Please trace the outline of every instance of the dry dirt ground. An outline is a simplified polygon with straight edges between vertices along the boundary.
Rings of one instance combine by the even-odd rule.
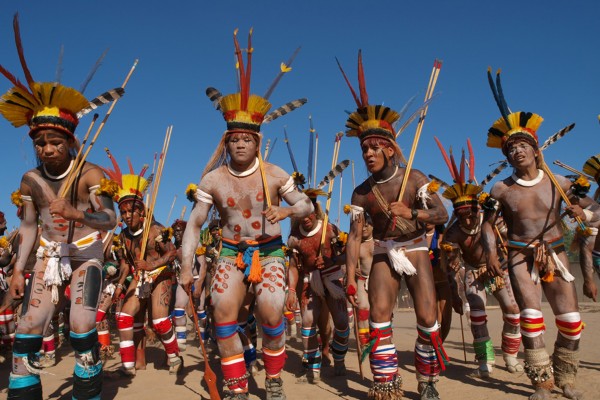
[[[525,399],[532,391],[525,374],[510,375],[504,367],[499,347],[502,322],[501,311],[496,307],[488,311],[490,330],[495,345],[497,367],[492,378],[485,380],[471,376],[471,372],[475,367],[469,328],[463,316],[467,363],[464,359],[460,319],[455,313],[450,334],[445,344],[446,350],[452,362],[437,385],[443,400],[464,399]],[[195,339],[189,339],[187,350],[183,353],[185,366],[180,376],[170,376],[164,366],[164,352],[158,344],[147,348],[147,369],[139,372],[133,380],[105,378],[104,384],[103,399],[209,399],[208,393],[202,382],[204,364]],[[348,372],[347,377],[334,377],[332,367],[323,367],[322,381],[317,385],[295,383],[301,370],[301,345],[299,339],[291,338],[288,342],[288,357],[283,377],[287,399],[364,399],[372,378],[367,361],[363,365],[365,380],[360,378],[354,338],[351,334],[350,349],[346,361]],[[582,319],[586,324],[581,343],[581,360],[577,385],[586,393],[586,399],[600,399],[600,348],[596,341],[596,330],[600,328],[600,304],[581,303]],[[413,362],[413,350],[416,334],[414,313],[410,310],[400,309],[395,312],[394,325],[394,341],[397,347],[401,374],[404,380],[405,398],[418,399]],[[42,376],[44,398],[67,400],[71,398],[72,373],[74,360],[68,343],[58,350],[58,364],[47,369],[48,374]],[[547,323],[546,339],[548,351],[552,353],[553,343],[557,332],[550,308],[545,302],[543,310]],[[250,381],[251,399],[265,399],[264,378],[263,369]],[[0,398],[5,398],[10,367],[5,362],[0,368]],[[222,379],[217,352],[214,346],[208,345],[210,364],[217,374],[218,382]],[[119,365],[118,357],[107,362],[105,370],[115,370]],[[555,393],[555,398],[563,398],[559,393]],[[115,336],[112,343],[117,344]]]

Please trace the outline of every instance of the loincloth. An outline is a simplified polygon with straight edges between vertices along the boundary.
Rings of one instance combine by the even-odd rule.
[[[312,291],[316,296],[324,298],[325,297],[330,297],[334,299],[345,299],[346,295],[345,291],[342,285],[342,281],[344,274],[340,265],[334,265],[323,269],[316,269],[306,273],[303,279],[304,283],[308,283]]]
[[[415,275],[417,271],[413,264],[406,258],[406,253],[418,251],[429,251],[425,235],[419,237],[405,242],[399,242],[392,240],[380,240],[374,239],[374,249],[373,256],[383,254],[388,256],[392,267],[398,274]]]
[[[527,248],[533,251],[534,262],[530,272],[531,278],[535,283],[539,283],[540,279],[546,282],[553,282],[555,274],[559,274],[561,278],[567,282],[572,282],[575,278],[564,265],[557,255],[556,251],[564,251],[564,242],[562,236],[548,241],[542,241],[536,240],[529,243],[509,240],[507,247],[514,249],[522,249]]]
[[[95,231],[71,243],[50,241],[40,236],[40,245],[36,253],[37,258],[44,261],[45,265],[44,275],[43,279],[46,287],[52,287],[52,303],[58,304],[58,287],[62,285],[62,282],[68,280],[72,275],[71,259],[76,260],[93,261],[97,263],[101,266],[102,252],[102,239],[99,232]]]
[[[283,250],[283,244],[280,234],[269,238],[264,241],[244,240],[246,241],[236,241],[225,238],[222,239],[222,248],[219,257],[234,258],[236,267],[244,271],[245,277],[252,283],[257,283],[262,281],[261,270],[261,260],[265,258],[276,257],[281,258],[285,258],[285,254]]]
[[[467,264],[466,265],[467,271],[470,271],[474,279],[480,281],[484,286],[487,293],[492,294],[499,290],[505,288],[506,284],[504,279],[502,276],[490,277],[487,273],[487,263],[482,263],[475,267]]]

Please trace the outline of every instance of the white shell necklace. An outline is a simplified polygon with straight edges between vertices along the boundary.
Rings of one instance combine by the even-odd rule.
[[[258,158],[255,158],[255,162],[251,168],[245,171],[237,171],[232,168],[229,164],[227,164],[227,168],[230,174],[237,177],[245,177],[250,175],[255,172],[258,168],[259,166],[259,162]]]
[[[518,185],[526,187],[530,187],[534,186],[540,182],[543,179],[544,175],[544,171],[540,169],[538,169],[538,176],[532,180],[525,180],[517,177],[515,173],[512,174],[511,177]]]
[[[61,174],[57,176],[50,174],[47,170],[45,164],[42,164],[43,170],[45,175],[49,178],[53,180],[60,180],[67,176],[71,170],[73,166],[74,162],[74,159],[71,159],[69,166],[66,171]]]

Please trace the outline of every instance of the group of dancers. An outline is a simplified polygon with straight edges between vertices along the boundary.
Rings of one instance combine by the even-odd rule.
[[[353,329],[363,358],[368,357],[373,384],[364,395],[372,399],[400,399],[403,395],[392,321],[402,277],[412,297],[416,316],[415,367],[420,399],[439,399],[438,376],[451,365],[443,346],[449,327],[448,306],[462,312],[458,291],[465,291],[479,377],[492,375],[496,357],[487,324],[486,295],[493,295],[499,301],[504,321],[501,339],[502,354],[508,372],[525,372],[534,387],[530,399],[550,399],[555,386],[569,399],[583,398],[575,388],[582,325],[574,282],[566,252],[562,219],[568,216],[577,221],[585,295],[595,300],[594,268],[600,266],[600,243],[595,240],[600,219],[600,206],[587,193],[591,185],[585,176],[600,181],[600,157],[591,156],[573,180],[552,173],[544,161],[537,133],[543,118],[531,112],[511,112],[502,93],[500,75],[487,74],[501,117],[488,129],[487,146],[500,149],[514,172],[486,193],[475,177],[475,158],[471,144],[458,162],[436,138],[450,178],[434,177],[412,168],[413,154],[406,160],[396,140],[412,119],[400,126],[404,113],[369,102],[360,52],[358,60],[358,91],[339,67],[357,106],[346,120],[346,136],[357,137],[369,177],[355,188],[346,210],[350,219],[349,233],[344,233],[327,218],[334,176],[348,164],[334,162],[331,174],[321,184],[308,187],[300,170],[290,174],[263,159],[261,126],[303,105],[305,100],[296,100],[272,111],[268,98],[289,66],[284,66],[265,96],[250,93],[252,42],[243,50],[234,34],[240,92],[227,95],[212,87],[206,93],[225,120],[226,128],[197,185],[190,185],[186,191],[193,203],[190,217],[165,227],[152,217],[159,173],[145,177],[148,167],[124,173],[109,151],[110,168],[87,163],[75,130],[82,116],[120,97],[124,88],[114,89],[90,101],[81,92],[58,83],[35,81],[27,67],[15,16],[15,36],[26,84],[2,67],[0,72],[14,85],[0,99],[0,114],[16,127],[27,125],[40,166],[24,173],[19,190],[11,194],[20,218],[20,228],[0,241],[2,274],[0,323],[3,345],[12,351],[8,399],[42,399],[41,369],[52,362],[53,336],[60,329],[53,316],[63,313],[75,359],[72,396],[75,400],[101,398],[104,360],[114,355],[107,316],[114,309],[121,368],[110,373],[132,380],[145,363],[145,334],[150,328],[163,345],[170,374],[181,372],[189,318],[196,317],[200,341],[215,340],[223,378],[223,396],[228,399],[249,399],[248,383],[260,354],[265,376],[266,399],[286,399],[281,373],[286,364],[286,339],[297,317],[302,339],[304,382],[318,383],[323,362],[331,363],[336,376],[346,375],[345,359]],[[553,310],[558,332],[552,356],[545,349],[542,291]],[[291,219],[289,238],[282,237],[280,220]],[[453,204],[451,220],[438,192]],[[415,114],[423,121],[427,102]],[[524,363],[517,358],[523,344]],[[16,328],[14,312],[21,309]],[[257,349],[258,325],[262,347]],[[324,210],[318,198],[328,203]]]

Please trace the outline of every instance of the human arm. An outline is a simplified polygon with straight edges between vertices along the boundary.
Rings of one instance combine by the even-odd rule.
[[[362,237],[363,226],[365,222],[364,213],[360,207],[356,207],[360,209],[355,212],[353,211],[346,247],[346,267],[347,279],[346,292],[348,299],[353,306],[357,307],[357,294],[356,271],[359,266],[360,248]]]
[[[204,282],[206,278],[208,265],[206,260],[206,256],[203,254],[195,257],[193,281],[194,283],[193,288],[194,286],[193,297],[196,298],[200,298],[204,285]]]
[[[90,212],[79,210],[71,205],[70,201],[65,198],[57,198],[51,201],[49,207],[49,213],[58,215],[69,221],[74,221],[90,227],[96,229],[107,231],[112,230],[116,224],[116,215],[111,197],[104,193],[97,194],[100,187],[100,181],[104,176],[101,170],[97,167],[93,167],[84,172],[81,184],[84,184],[89,191],[89,202],[93,211]]]
[[[481,241],[485,254],[488,272],[493,276],[502,276],[503,273],[500,261],[498,255],[497,237],[494,228],[499,211],[497,207],[493,208],[485,208],[481,231]],[[492,198],[494,192],[492,188]]]
[[[22,217],[17,240],[18,246],[16,262],[13,271],[10,287],[10,293],[13,298],[19,298],[23,296],[24,292],[24,279],[23,272],[29,256],[33,249],[38,238],[37,231],[38,230],[37,223],[38,215],[34,204],[31,199],[31,189],[22,181],[20,189],[23,201]]]
[[[192,266],[194,261],[196,249],[199,243],[201,228],[207,218],[210,209],[212,205],[212,199],[209,201],[208,198],[196,201],[193,208],[183,236],[181,250],[182,248],[182,263],[180,277],[180,283],[187,292],[193,283]]]
[[[298,286],[299,272],[298,268],[299,262],[298,252],[293,246],[295,241],[291,237],[288,243],[290,252],[289,256],[288,279],[288,293],[286,301],[286,306],[287,310],[292,311],[297,307],[298,299],[296,290]]]
[[[152,245],[154,245],[154,249],[156,253],[156,256],[151,256],[147,250],[144,259],[138,259],[134,260],[136,269],[139,269],[147,271],[151,271],[155,269],[172,263],[177,256],[177,251],[174,245],[171,241],[162,241],[163,230],[160,225],[155,224],[151,226],[147,245],[147,249]]]
[[[597,287],[594,278],[594,272],[592,252],[596,243],[598,236],[582,237],[577,238],[578,234],[575,240],[579,239],[579,260],[583,278],[584,279],[583,288],[583,294],[595,302],[597,301]]]
[[[278,192],[281,197],[289,206],[285,207],[272,205],[262,212],[266,219],[273,224],[288,217],[302,218],[310,214],[314,209],[314,208],[309,198],[303,193],[297,190],[290,177],[288,176],[283,182],[278,189]]]
[[[448,215],[447,211],[439,197],[436,193],[428,193],[426,199],[421,199],[420,204],[417,197],[410,208],[403,201],[399,201],[390,203],[390,210],[393,215],[401,217],[408,220],[414,220],[433,225],[438,225],[445,224],[448,219]],[[415,179],[416,188],[425,188],[429,183],[428,178],[418,170],[411,170],[409,179]],[[424,200],[427,207],[422,204]]]

